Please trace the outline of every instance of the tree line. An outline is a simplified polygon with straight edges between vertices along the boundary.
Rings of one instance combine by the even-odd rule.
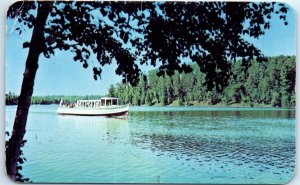
[[[69,95],[70,96],[62,95],[49,95],[47,96],[33,96],[31,100],[31,104],[39,104],[44,105],[55,104],[59,104],[61,100],[63,100],[72,103],[76,102],[77,100],[81,100],[83,99],[87,100],[98,99],[102,97],[99,95],[87,95],[83,96]],[[12,92],[10,92],[6,94],[6,105],[17,105],[19,96]]]
[[[189,65],[193,68],[193,73],[181,73],[176,72],[174,75],[161,77],[157,76],[157,70],[152,70],[147,73],[145,77],[141,76],[137,86],[132,86],[125,83],[119,83],[110,86],[108,96],[113,96],[121,98],[124,102],[133,105],[159,105],[163,106],[170,105],[178,106],[191,105],[225,105],[248,106],[261,106],[284,107],[291,107],[295,106],[295,99],[296,67],[295,56],[278,56],[276,57],[268,57],[267,62],[262,62],[252,61],[250,66],[245,71],[244,63],[240,61],[232,63],[230,79],[227,87],[219,92],[215,86],[210,92],[206,86],[205,74],[200,71],[200,67],[195,64]]]

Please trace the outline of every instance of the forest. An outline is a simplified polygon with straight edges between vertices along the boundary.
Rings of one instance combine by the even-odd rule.
[[[251,65],[246,71],[242,61],[233,62],[231,66],[232,73],[230,77],[229,84],[222,90],[218,91],[215,86],[210,92],[205,84],[205,74],[201,72],[200,67],[196,64],[191,64],[193,71],[192,73],[176,73],[172,76],[157,77],[157,70],[152,70],[145,74],[146,78],[141,76],[137,86],[133,86],[123,83],[119,83],[110,86],[108,96],[115,96],[132,105],[181,106],[198,106],[209,105],[232,106],[251,106],[286,107],[291,107],[295,106],[295,101],[296,65],[295,56],[279,56],[275,57],[268,57],[266,62],[251,61]]]
[[[295,101],[296,65],[295,56],[280,56],[276,57],[269,57],[267,61],[263,62],[252,61],[250,66],[246,72],[241,60],[232,64],[232,74],[227,87],[220,91],[215,88],[210,92],[205,84],[205,74],[201,72],[198,64],[191,64],[193,71],[192,73],[183,73],[179,74],[178,72],[171,76],[157,76],[157,70],[152,70],[145,74],[146,78],[141,76],[138,84],[135,87],[125,83],[119,83],[110,86],[107,96],[118,97],[126,103],[133,105],[168,106],[202,106],[209,105],[232,106],[258,106],[281,107],[291,107],[295,106]],[[73,96],[55,95],[47,96],[33,96],[30,104],[59,104],[61,99],[71,102],[75,102],[81,99],[97,99],[101,97],[100,95]],[[17,105],[18,96],[11,92],[6,95],[6,105]]]

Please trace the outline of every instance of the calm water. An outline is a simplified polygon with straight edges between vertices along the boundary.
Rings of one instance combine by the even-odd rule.
[[[24,153],[27,160],[23,166],[22,174],[35,182],[76,182],[80,183],[105,182],[121,182],[128,183],[132,182],[163,183],[253,183],[258,184],[267,183],[272,184],[285,183],[293,177],[295,168],[295,110],[264,108],[223,108],[201,107],[131,107],[128,120],[99,117],[61,116],[55,113],[57,106],[52,105],[48,106],[31,106],[25,138],[29,141],[25,144]],[[6,127],[10,132],[15,114],[16,106],[7,106],[6,113]]]

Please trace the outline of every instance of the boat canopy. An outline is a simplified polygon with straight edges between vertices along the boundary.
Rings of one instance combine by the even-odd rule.
[[[78,100],[76,103],[76,107],[83,107],[96,108],[106,106],[119,105],[120,101],[119,102],[119,98],[109,97],[103,97],[103,98],[95,100]]]

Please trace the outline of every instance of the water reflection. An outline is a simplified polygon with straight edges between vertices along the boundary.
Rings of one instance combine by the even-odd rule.
[[[268,166],[279,168],[283,168],[288,172],[293,172],[295,165],[295,161],[294,157],[295,153],[295,146],[294,142],[288,141],[282,141],[278,142],[274,141],[257,141],[253,140],[248,142],[243,142],[233,141],[229,138],[225,139],[215,138],[202,138],[180,137],[175,137],[171,135],[152,134],[148,135],[136,133],[131,133],[132,139],[132,144],[143,148],[147,148],[157,152],[157,155],[162,155],[166,154],[171,156],[175,156],[177,159],[184,158],[187,160],[195,160],[200,166],[207,162],[213,161],[215,162],[219,162],[225,165],[228,163],[232,163],[238,166],[251,163],[253,168],[256,165],[261,165],[261,170],[271,169]]]
[[[208,117],[227,117],[229,116],[240,117],[265,118],[278,118],[291,119],[295,119],[295,110],[293,109],[275,109],[271,108],[261,109],[255,110],[257,109],[241,110],[231,109],[227,110],[226,108],[222,108],[221,110],[198,110],[194,108],[196,107],[190,107],[192,108],[189,112],[189,107],[184,111],[180,111],[175,108],[171,111],[164,111],[146,110],[142,111],[143,109],[138,111],[134,108],[131,109],[134,109],[128,113],[133,116],[138,115],[149,116],[154,115],[181,116],[188,116],[197,117],[201,116]]]
[[[218,165],[224,171],[231,171],[233,167],[244,171],[245,170],[253,169],[260,173],[271,173],[280,179],[284,176],[292,176],[295,169],[295,139],[294,122],[286,121],[290,119],[295,119],[295,112],[288,110],[282,111],[202,111],[180,112],[131,112],[129,122],[133,124],[131,131],[131,141],[133,145],[155,152],[157,156],[166,155],[177,160],[193,161],[198,166]]]
[[[75,129],[77,134],[95,135],[99,136],[101,140],[109,140],[111,141],[119,139],[126,139],[126,135],[128,139],[129,133],[129,128],[128,119],[111,118],[94,116],[96,117],[86,116],[71,116],[65,115],[63,116],[58,116],[58,123],[60,126],[59,130],[61,130],[65,131],[71,127]],[[90,136],[85,136],[88,137]]]

